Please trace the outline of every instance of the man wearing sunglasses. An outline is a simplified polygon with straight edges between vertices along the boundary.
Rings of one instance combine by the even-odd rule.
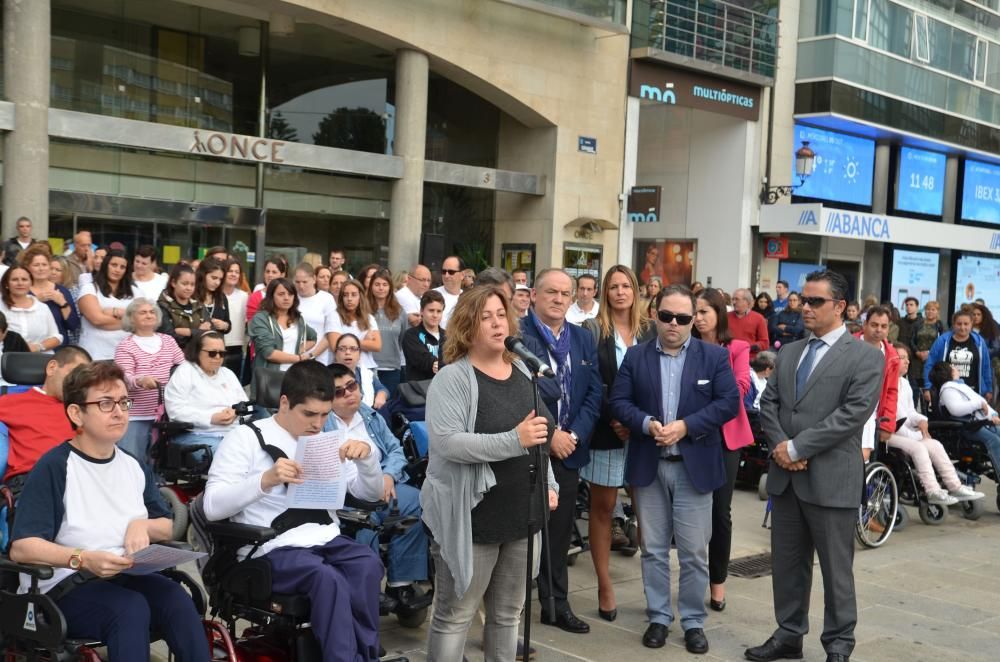
[[[773,502],[772,521],[773,594],[777,629],[764,644],[745,650],[745,658],[758,662],[802,658],[802,640],[809,627],[809,606],[814,554],[818,553],[824,584],[825,619],[821,639],[829,662],[847,662],[854,648],[857,616],[853,574],[854,532],[863,486],[862,429],[877,405],[886,361],[879,350],[848,333],[843,321],[848,285],[844,276],[825,269],[808,274],[802,291],[803,317],[807,338],[783,346],[761,401],[761,421],[772,454],[766,486]]]
[[[444,314],[440,323],[441,328],[446,328],[455,306],[462,291],[463,272],[465,268],[463,260],[456,256],[449,256],[442,262],[442,279],[443,285],[434,289],[443,295],[445,302]]]
[[[706,616],[705,598],[709,587],[708,546],[711,537],[713,492],[727,482],[720,426],[738,415],[741,399],[726,347],[705,343],[691,336],[696,297],[684,286],[666,286],[655,299],[657,337],[628,349],[609,396],[611,415],[631,430],[631,440],[627,446],[626,481],[634,487],[643,537],[642,576],[650,623],[641,641],[648,649],[664,647],[674,615],[671,603],[670,550],[674,538],[681,570],[677,603],[687,651],[703,655],[710,648],[703,629]]]
[[[372,408],[362,403],[359,385],[351,369],[335,362],[328,367],[335,386],[333,410],[327,418],[323,432],[345,429],[347,437],[371,442],[380,450],[384,489],[381,499],[397,507],[400,515],[421,518],[420,491],[406,482],[409,478],[405,470],[407,460],[399,440],[391,432],[384,418]],[[395,600],[405,609],[412,612],[429,606],[431,598],[416,586],[415,582],[427,580],[429,542],[423,526],[412,526],[403,534],[392,539],[389,544],[386,595]],[[376,552],[379,542],[372,531],[360,531],[357,537],[357,541],[373,546]],[[372,514],[373,518],[381,522],[389,512],[383,510]]]

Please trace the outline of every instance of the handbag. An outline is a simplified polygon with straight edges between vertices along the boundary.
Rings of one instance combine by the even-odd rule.
[[[426,380],[412,381],[401,383],[398,388],[399,394],[405,404],[410,407],[420,407],[425,406],[427,393],[432,380]]]

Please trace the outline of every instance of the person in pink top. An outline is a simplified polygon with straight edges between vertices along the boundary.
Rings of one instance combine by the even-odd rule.
[[[738,415],[722,425],[723,453],[726,468],[727,482],[713,493],[712,535],[709,546],[710,608],[720,612],[726,607],[725,588],[731,551],[732,533],[731,505],[741,448],[753,443],[753,436],[745,409],[741,406]],[[751,347],[748,342],[732,337],[729,327],[724,296],[718,289],[708,288],[699,293],[696,302],[693,335],[705,342],[717,344],[727,348],[742,402],[751,387],[750,364]]]
[[[156,332],[161,322],[161,309],[156,303],[141,297],[132,300],[126,309],[122,322],[122,329],[131,332],[116,347],[114,361],[123,371],[129,398],[133,401],[129,414],[127,431],[118,446],[142,462],[146,461],[150,440],[150,434],[160,400],[158,389],[168,383],[173,366],[180,364],[184,358],[181,349],[171,336]]]
[[[754,298],[751,292],[745,288],[735,289],[732,295],[733,311],[728,313],[728,329],[732,338],[746,341],[750,346],[750,359],[755,358],[758,352],[768,349],[770,345],[767,320],[759,313],[751,309],[754,302]]]

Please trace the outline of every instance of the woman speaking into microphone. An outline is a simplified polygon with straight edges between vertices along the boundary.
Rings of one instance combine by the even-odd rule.
[[[462,660],[468,628],[483,598],[487,593],[484,638],[485,660],[509,662],[515,658],[520,615],[525,599],[527,539],[541,530],[544,516],[539,490],[548,489],[550,510],[557,504],[557,487],[548,462],[548,447],[555,424],[544,407],[541,415],[534,410],[536,399],[528,367],[505,348],[504,339],[517,333],[516,316],[503,289],[482,285],[462,294],[449,321],[444,367],[436,375],[427,394],[426,418],[429,432],[429,463],[421,495],[423,518],[432,535],[431,551],[435,562],[435,607],[429,635],[428,660]],[[542,466],[531,469],[538,456],[536,446],[541,446]]]

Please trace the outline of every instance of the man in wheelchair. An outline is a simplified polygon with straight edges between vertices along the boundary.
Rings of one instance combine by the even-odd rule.
[[[210,521],[230,519],[238,523],[270,527],[280,535],[258,546],[241,548],[240,559],[264,557],[269,560],[273,593],[308,594],[311,604],[311,625],[326,660],[378,659],[379,594],[384,570],[378,555],[370,548],[341,534],[336,511],[289,509],[286,504],[287,484],[302,482],[303,467],[293,460],[299,437],[318,434],[331,411],[336,391],[328,369],[314,360],[292,365],[282,381],[279,406],[273,417],[235,429],[224,438],[212,463],[204,496],[204,513]],[[343,482],[350,494],[374,502],[382,497],[385,489],[379,451],[368,441],[347,437],[340,447]]]
[[[16,497],[22,490],[28,473],[35,465],[41,456],[57,445],[74,436],[72,427],[64,412],[63,391],[64,380],[77,366],[90,363],[91,357],[84,349],[74,346],[65,346],[56,351],[45,366],[45,377],[43,385],[24,392],[0,397],[0,422],[7,426],[9,447],[6,472],[2,479]]]
[[[405,482],[408,477],[406,472],[407,460],[399,440],[394,436],[385,420],[372,408],[362,403],[359,385],[350,368],[337,362],[328,367],[336,392],[333,408],[324,425],[323,431],[345,429],[347,437],[372,442],[380,450],[383,488],[380,498],[391,505],[395,502],[401,516],[415,516],[419,521],[421,514],[419,490]],[[429,606],[430,600],[413,583],[426,580],[428,575],[428,541],[423,526],[411,526],[403,534],[390,541],[387,572],[388,586],[386,595],[398,602],[401,607],[413,611]],[[373,531],[363,530],[357,535],[360,542],[377,545],[378,541]],[[380,510],[372,516],[382,520],[386,513]]]
[[[150,659],[150,633],[155,630],[165,638],[174,657],[185,662],[208,662],[209,654],[202,622],[191,596],[178,583],[160,574],[130,575],[131,554],[172,535],[170,514],[148,469],[133,457],[115,448],[126,432],[130,404],[122,370],[108,360],[77,367],[66,379],[63,388],[65,411],[75,432],[68,440],[44,454],[32,470],[17,505],[9,557],[16,563],[50,566],[49,578],[31,567],[22,568],[20,593],[35,585],[46,596],[37,600],[39,610],[53,601],[66,620],[66,637],[106,642],[111,660],[141,661]],[[34,631],[44,625],[21,614],[25,630]],[[33,602],[27,607],[29,616],[35,607]],[[21,620],[4,628],[20,626]]]

